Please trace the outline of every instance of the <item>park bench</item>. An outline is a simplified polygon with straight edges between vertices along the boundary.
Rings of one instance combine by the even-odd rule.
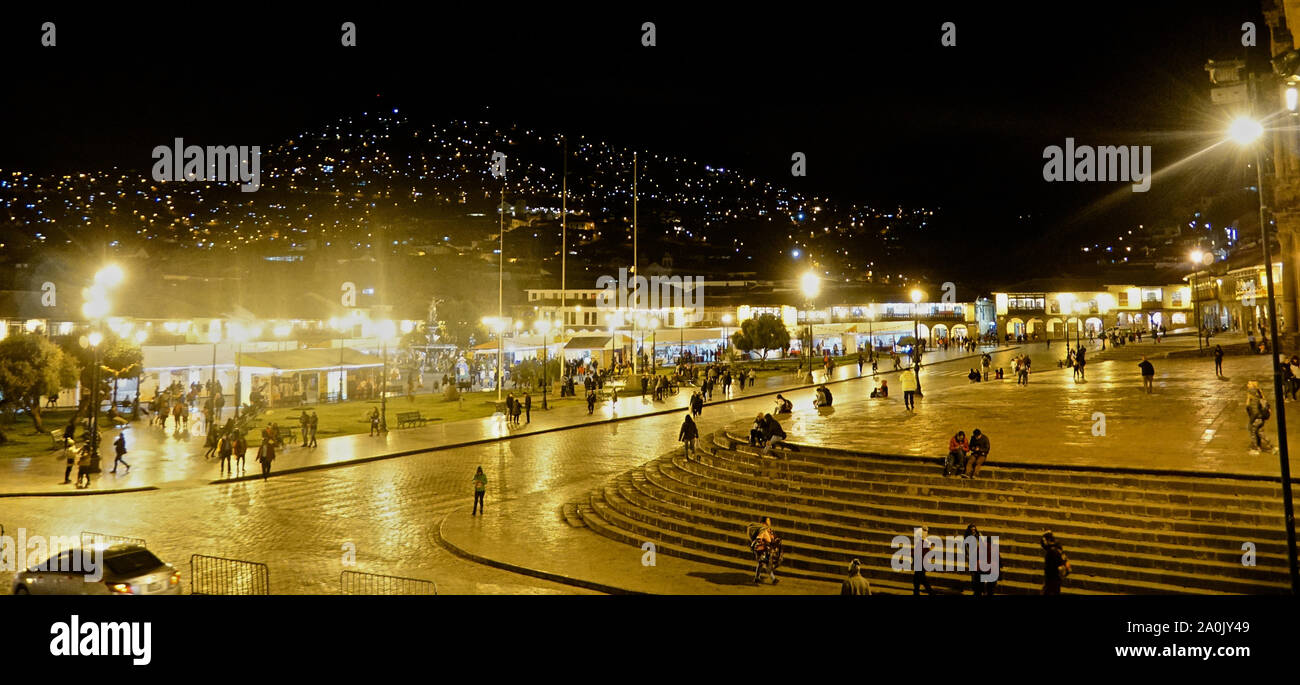
[[[406,412],[399,412],[397,415],[397,423],[399,428],[410,425],[425,425],[429,419],[422,416],[420,411],[410,411]]]

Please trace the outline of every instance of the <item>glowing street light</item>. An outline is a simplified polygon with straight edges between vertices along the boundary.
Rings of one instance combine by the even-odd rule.
[[[814,341],[813,324],[812,317],[815,300],[820,290],[820,278],[814,271],[808,271],[803,274],[800,281],[801,290],[808,304],[808,312],[806,318],[808,342],[804,353],[808,361],[808,381],[812,382],[812,349]]]
[[[727,333],[727,329],[730,325],[733,319],[732,314],[728,313],[722,316],[723,329],[724,349],[725,358],[729,360],[730,358],[730,341]]]
[[[1264,129],[1261,123],[1249,116],[1240,116],[1231,122],[1228,129],[1228,137],[1241,146],[1249,146],[1263,135]]]
[[[913,350],[914,368],[913,372],[916,380],[917,387],[916,392],[916,396],[922,396],[919,374],[921,363],[921,357],[918,349],[919,343],[919,304],[925,295],[920,289],[915,288],[910,291],[910,297],[913,303],[914,325],[914,335]]]
[[[1248,117],[1241,117],[1233,121],[1229,128],[1229,136],[1241,146],[1253,148],[1255,160],[1260,231],[1260,238],[1268,297],[1267,310],[1270,327],[1277,431],[1281,481],[1288,548],[1287,552],[1292,590],[1293,594],[1300,594],[1300,563],[1297,559],[1297,548],[1285,411],[1283,381],[1279,354],[1276,306],[1271,251],[1262,190],[1262,144],[1254,144],[1264,133],[1263,125]]]
[[[382,342],[383,356],[382,376],[380,389],[381,405],[380,430],[385,433],[388,431],[386,421],[386,401],[388,393],[387,385],[389,377],[388,372],[388,348],[390,341],[396,339],[398,329],[392,320],[385,320],[378,323],[376,333]]]
[[[542,356],[543,372],[542,403],[543,410],[548,409],[547,396],[549,387],[548,368],[548,335],[552,327],[551,320],[544,318],[540,318],[535,322],[534,327],[542,336],[543,358]],[[613,334],[613,327],[611,323],[611,337]]]

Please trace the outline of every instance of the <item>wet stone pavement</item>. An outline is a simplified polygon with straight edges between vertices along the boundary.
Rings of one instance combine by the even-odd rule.
[[[682,412],[610,422],[336,468],[284,474],[274,478],[208,485],[217,470],[215,462],[204,463],[201,477],[165,481],[162,490],[86,497],[0,497],[0,521],[11,535],[21,526],[31,535],[77,535],[84,530],[145,538],[158,554],[187,572],[189,555],[199,553],[268,563],[273,593],[337,593],[345,542],[357,545],[355,570],[435,580],[442,594],[583,593],[587,590],[478,564],[451,553],[438,539],[480,556],[641,591],[673,593],[834,593],[833,585],[785,580],[779,587],[745,585],[735,571],[660,556],[656,568],[642,567],[640,550],[570,526],[559,513],[563,505],[653,457],[675,448]],[[1013,382],[970,384],[965,375],[973,361],[941,363],[922,372],[925,395],[914,414],[904,410],[897,389],[889,400],[870,400],[871,378],[834,384],[835,413],[822,417],[811,407],[812,389],[790,391],[797,412],[786,424],[793,439],[826,441],[835,446],[909,454],[942,455],[951,431],[981,427],[992,435],[993,459],[1275,474],[1276,455],[1250,455],[1245,448],[1244,382],[1249,377],[1266,380],[1266,357],[1228,357],[1224,369],[1231,380],[1215,381],[1209,359],[1153,360],[1158,371],[1154,396],[1142,395],[1135,360],[1094,357],[1088,368],[1088,383],[1073,384],[1068,370],[1058,370],[1046,350],[1025,346],[1038,368],[1025,388]],[[369,440],[373,450],[428,445],[439,430],[447,440],[509,431],[489,418],[470,430],[456,424],[391,433],[386,438],[340,437],[339,459],[354,458]],[[702,434],[747,421],[773,404],[770,396],[707,406],[699,426]],[[470,517],[472,474],[481,464],[489,478],[486,517]],[[1106,436],[1092,436],[1093,412],[1106,413]],[[1007,366],[1015,351],[1004,348],[995,353],[995,365]],[[882,374],[896,389],[897,373]],[[856,375],[856,366],[837,373]]]

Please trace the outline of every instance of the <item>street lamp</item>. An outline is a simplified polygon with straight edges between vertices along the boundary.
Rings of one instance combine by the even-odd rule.
[[[659,326],[659,320],[653,316],[649,321],[650,328],[652,333],[652,343],[650,353],[650,373],[653,375],[656,371],[656,339],[657,329]]]
[[[916,396],[923,396],[921,392],[921,386],[919,378],[919,372],[921,365],[921,354],[918,348],[919,342],[919,302],[924,298],[924,293],[918,289],[914,289],[910,292],[910,296],[913,303],[914,326],[913,358],[914,374],[917,385]]]
[[[1080,301],[1076,301],[1073,306],[1076,317],[1076,347],[1081,347],[1081,333],[1084,321],[1083,315],[1090,310],[1090,304]]]
[[[380,390],[381,400],[381,407],[380,428],[382,432],[387,432],[386,415],[386,401],[388,393],[387,387],[388,383],[388,348],[390,341],[396,337],[396,326],[390,319],[379,322],[376,330],[383,346],[383,366]]]
[[[1250,117],[1239,117],[1229,126],[1229,137],[1243,147],[1253,148],[1257,179],[1257,193],[1259,208],[1260,240],[1264,264],[1268,303],[1268,315],[1270,327],[1277,430],[1281,480],[1288,548],[1288,557],[1291,583],[1293,594],[1300,594],[1300,567],[1297,560],[1297,547],[1287,440],[1284,395],[1279,354],[1275,296],[1272,262],[1265,211],[1262,182],[1262,144],[1256,142],[1264,135],[1263,125]]]
[[[232,322],[229,326],[229,338],[236,342],[237,346],[236,359],[236,370],[234,386],[234,402],[235,408],[234,419],[238,422],[242,398],[242,345],[248,338],[248,332],[241,323]]]
[[[801,289],[808,303],[808,308],[806,317],[808,340],[804,353],[808,360],[808,377],[810,383],[812,376],[812,348],[814,340],[812,318],[814,303],[820,289],[820,278],[815,272],[807,271],[801,278]]]
[[[501,401],[502,387],[504,378],[503,371],[503,334],[507,326],[507,320],[502,317],[485,317],[482,322],[496,332],[498,340],[498,363],[496,373],[497,401]]]
[[[535,328],[541,333],[543,340],[543,376],[542,399],[542,406],[543,410],[548,409],[547,400],[547,394],[549,386],[548,371],[548,334],[551,329],[551,321],[545,318],[539,318],[535,324]]]
[[[100,400],[99,393],[100,377],[99,346],[103,339],[103,320],[110,312],[109,292],[123,282],[125,275],[121,267],[115,264],[110,264],[97,271],[93,278],[93,284],[83,292],[85,299],[82,311],[87,318],[93,321],[98,329],[90,333],[87,339],[88,344],[93,348],[93,369],[89,423],[91,454],[89,473],[100,473],[98,418]]]
[[[1198,353],[1203,353],[1202,341],[1201,338],[1202,330],[1198,297],[1195,280],[1195,273],[1197,268],[1203,265],[1207,266],[1213,263],[1214,257],[1213,252],[1204,252],[1199,249],[1195,249],[1190,253],[1189,257],[1193,265],[1193,270],[1189,277],[1189,282],[1192,293],[1193,303],[1195,311],[1194,321],[1196,326],[1198,339]]]
[[[727,333],[727,329],[733,320],[730,313],[722,315],[723,330],[724,350],[725,359],[730,360],[730,342]]]

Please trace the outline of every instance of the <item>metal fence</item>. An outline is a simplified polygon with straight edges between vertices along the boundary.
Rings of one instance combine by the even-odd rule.
[[[382,575],[344,570],[340,577],[340,594],[345,595],[438,595],[436,583],[428,580]]]
[[[191,594],[214,595],[269,595],[269,573],[267,565],[262,563],[194,554],[190,560],[190,572]]]
[[[141,538],[106,534],[97,532],[87,531],[81,531],[81,544],[84,549],[98,545],[109,545],[119,543],[133,544],[143,547],[147,546],[145,540]]]

